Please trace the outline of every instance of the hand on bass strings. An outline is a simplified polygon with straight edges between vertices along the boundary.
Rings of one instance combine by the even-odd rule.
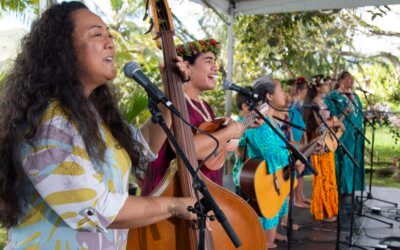
[[[179,75],[180,75],[182,80],[185,82],[191,81],[190,80],[190,72],[186,65],[184,63],[182,58],[178,56],[177,56],[174,61],[175,61],[175,66],[174,68]],[[163,62],[159,64],[159,70],[160,70],[163,82],[166,79],[165,74],[165,65]]]

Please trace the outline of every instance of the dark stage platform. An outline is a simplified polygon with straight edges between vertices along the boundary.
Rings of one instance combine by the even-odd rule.
[[[400,210],[392,205],[374,200],[369,200],[364,203],[364,214],[388,223],[392,223],[393,226],[362,216],[358,216],[356,210],[355,224],[356,228],[353,234],[353,242],[358,246],[362,246],[365,249],[400,249],[400,242],[390,241],[384,243],[387,247],[376,248],[383,238],[392,236],[396,237],[400,237]],[[301,225],[299,231],[293,231],[292,249],[317,250],[324,250],[335,249],[336,239],[336,222],[325,222],[315,221],[310,214],[308,209],[295,208],[293,215],[294,223]],[[350,218],[349,214],[351,210],[350,197],[344,199],[342,214],[342,225],[341,240],[345,243],[340,245],[340,249],[360,249],[355,246],[349,248],[350,222]],[[373,187],[372,190],[373,197],[391,201],[400,204],[400,189],[393,188]],[[305,192],[308,198],[311,196],[311,178],[305,181]],[[234,184],[229,180],[230,176],[224,176],[224,185],[231,190]],[[278,249],[287,249],[286,243],[278,243]],[[373,212],[381,214],[372,214],[371,207],[376,207]],[[286,233],[283,228],[279,228],[279,232]]]

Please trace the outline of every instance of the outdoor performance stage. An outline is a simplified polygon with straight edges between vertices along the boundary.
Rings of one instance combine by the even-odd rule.
[[[366,249],[400,249],[400,242],[391,242],[392,248],[375,248],[379,243],[381,238],[392,236],[400,237],[400,211],[396,209],[391,205],[373,200],[364,201],[365,206],[364,211],[366,215],[385,221],[389,223],[393,223],[393,228],[378,221],[363,217],[355,216],[355,222],[356,228],[353,234],[356,246],[361,246]],[[336,239],[336,222],[319,222],[314,220],[310,214],[309,209],[294,208],[293,218],[295,223],[301,226],[298,231],[293,231],[292,249],[317,250],[324,249],[322,250],[335,249]],[[400,204],[400,189],[394,188],[372,187],[372,193],[374,198],[379,198]],[[350,197],[344,202],[343,206],[346,211],[342,218],[342,224],[341,241],[345,241],[347,244],[340,244],[340,249],[360,249],[356,247],[348,248],[348,242],[350,223],[350,217],[346,214],[350,209]],[[305,180],[305,194],[310,198],[312,191],[311,177]],[[381,215],[372,214],[366,207],[376,207],[381,208]],[[229,176],[224,176],[224,185],[232,190],[233,183],[229,180]],[[278,242],[278,249],[287,249],[287,244]],[[284,229],[280,227],[278,232],[287,233]],[[389,241],[384,244],[389,244]]]

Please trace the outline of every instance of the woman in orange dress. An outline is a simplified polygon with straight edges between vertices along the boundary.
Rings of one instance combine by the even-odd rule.
[[[313,196],[311,204],[311,212],[316,220],[335,221],[338,213],[338,198],[335,169],[335,165],[334,152],[330,150],[324,145],[318,154],[313,154],[311,158],[314,168],[318,171],[319,175],[313,177]],[[326,126],[321,122],[319,118],[314,112],[319,112],[327,121],[327,125],[332,128],[339,127],[344,130],[344,125],[336,119],[331,119],[329,110],[313,111],[309,109],[304,109],[303,117],[309,131],[311,131],[308,135],[309,141],[327,132]],[[312,78],[311,84],[305,100],[305,104],[313,104],[317,105],[321,108],[326,108],[323,97],[330,91],[329,79],[324,80],[322,75],[317,75]]]

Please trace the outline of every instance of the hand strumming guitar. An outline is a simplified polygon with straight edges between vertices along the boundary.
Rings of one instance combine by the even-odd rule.
[[[301,174],[302,174],[303,170],[304,172],[305,166],[300,160],[298,160],[296,161],[294,166],[298,173]]]
[[[231,137],[231,138],[236,139],[237,139],[241,138],[246,128],[243,124],[238,122],[231,119],[229,119],[227,126],[226,124],[226,129],[230,131]]]

